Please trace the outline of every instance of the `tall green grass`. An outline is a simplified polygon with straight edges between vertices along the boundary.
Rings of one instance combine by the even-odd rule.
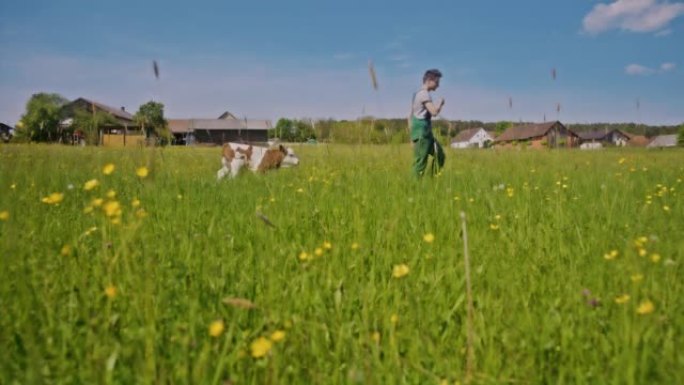
[[[438,176],[417,181],[410,174],[411,150],[404,146],[353,147],[320,145],[296,147],[302,166],[261,175],[245,174],[234,180],[215,181],[219,150],[184,148],[118,150],[29,145],[0,147],[0,212],[6,211],[0,227],[0,384],[142,383],[261,384],[450,384],[463,382],[466,352],[464,271],[459,211],[467,213],[475,309],[475,383],[631,384],[684,383],[684,201],[684,153],[680,151],[610,150],[595,152],[563,151],[448,151],[447,168]],[[101,207],[86,209],[96,197],[121,203],[121,224],[113,224]],[[251,344],[261,336],[269,340],[274,331],[284,331],[285,339],[272,343],[266,357],[254,358]],[[249,299],[257,308],[247,309],[224,302],[229,298]],[[54,191],[65,194],[59,205],[40,202]],[[410,273],[400,278],[393,277],[393,266],[407,264]],[[210,336],[210,324],[222,320],[225,328]],[[85,192],[83,183],[96,178],[100,186]],[[654,310],[641,315],[636,310],[649,300]],[[112,175],[101,174],[107,163],[116,165]],[[144,166],[150,173],[139,179],[135,170]],[[256,213],[265,215],[276,227],[268,227]],[[425,234],[434,234],[434,242],[425,242]]]

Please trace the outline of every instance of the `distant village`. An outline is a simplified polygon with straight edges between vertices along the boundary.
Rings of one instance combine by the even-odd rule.
[[[551,121],[540,123],[529,123],[511,124],[498,134],[493,130],[488,130],[483,127],[466,128],[447,136],[453,149],[489,148],[493,147],[510,148],[562,148],[599,149],[605,147],[642,147],[653,148],[676,147],[679,141],[679,134],[656,135],[649,137],[606,126],[604,129],[589,131],[576,131],[559,121]],[[124,146],[150,144],[150,136],[137,118],[123,107],[118,108],[109,106],[100,102],[84,98],[79,98],[64,105],[63,119],[59,123],[59,142],[78,145],[92,144],[106,146]],[[166,119],[166,144],[187,146],[196,145],[220,145],[225,142],[266,143],[276,140],[288,140],[279,136],[283,136],[282,128],[276,129],[270,120],[240,118],[226,110],[215,118],[192,118]],[[84,132],[73,127],[76,111],[86,111],[93,114],[105,114],[108,118],[98,126],[98,138],[96,142],[86,142]],[[8,142],[13,138],[16,128],[0,122],[0,134],[3,141]],[[317,143],[315,129],[301,137],[299,141]],[[316,124],[310,120],[311,127]]]

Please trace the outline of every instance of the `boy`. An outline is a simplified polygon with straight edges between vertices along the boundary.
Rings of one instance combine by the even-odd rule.
[[[433,156],[433,166],[437,160],[437,170],[433,168],[432,172],[433,174],[444,166],[445,160],[445,156],[442,147],[435,139],[432,131],[431,118],[439,114],[445,102],[443,98],[435,105],[432,100],[429,92],[435,91],[439,86],[442,75],[440,71],[436,69],[430,69],[425,72],[423,79],[423,85],[419,91],[414,94],[412,109],[410,120],[411,134],[411,140],[413,144],[414,154],[413,172],[418,177],[423,176],[427,167],[429,154]]]

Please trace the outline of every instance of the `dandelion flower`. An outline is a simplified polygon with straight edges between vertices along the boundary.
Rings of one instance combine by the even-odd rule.
[[[429,243],[430,243],[434,242],[435,238],[435,237],[432,233],[428,233],[423,236],[423,238],[424,242]]]
[[[410,271],[409,267],[405,264],[398,264],[400,265],[396,265],[393,267],[393,271],[392,273],[393,277],[398,279],[408,275],[409,271]]]
[[[209,327],[209,335],[212,337],[216,337],[220,336],[223,332],[225,328],[224,323],[222,320],[216,320],[211,323]]]
[[[103,207],[104,212],[107,217],[115,217],[120,216],[122,211],[120,205],[118,201],[111,201],[106,203]]]
[[[626,162],[626,158],[622,157],[624,158],[620,158],[618,162],[620,164],[624,164]]]
[[[42,198],[42,202],[48,204],[52,204],[56,205],[63,201],[64,195],[63,193],[58,193],[56,192],[51,194],[46,197]]]
[[[661,256],[659,254],[655,253],[653,253],[650,257],[650,258],[653,263],[657,263],[661,260]]]
[[[311,258],[309,254],[307,252],[303,251],[298,255],[299,260],[304,261],[306,261],[310,259]]]
[[[623,304],[629,301],[630,300],[630,296],[626,294],[624,294],[615,298],[615,302],[618,304]]]
[[[139,207],[141,203],[140,200],[136,199],[134,199],[131,201],[131,205],[134,209],[135,208]]]
[[[321,248],[316,248],[314,251],[315,256],[319,257],[323,255],[323,249]]]
[[[116,192],[112,189],[111,189],[106,193],[106,197],[110,199],[114,199],[116,196]]]
[[[8,211],[5,210],[0,212],[0,220],[3,221],[7,221],[9,219],[10,215]]]
[[[393,325],[394,324],[398,323],[399,318],[397,314],[392,314],[390,317],[390,321]]]
[[[669,212],[670,211],[670,207],[666,205],[665,206],[664,204],[663,209],[665,212]]]
[[[379,332],[377,331],[376,331],[371,334],[371,340],[376,343],[376,344],[380,342],[380,337],[381,337]]]
[[[499,225],[494,223],[491,223],[490,225],[490,229],[495,231],[499,229]]]
[[[72,251],[72,247],[70,245],[66,244],[61,248],[60,253],[60,255],[65,257],[70,255]]]
[[[140,178],[142,179],[147,177],[149,173],[149,172],[148,168],[143,166],[144,167],[139,167],[136,171],[136,175]]]
[[[304,192],[303,188],[299,188],[295,191],[298,193],[302,193]]]
[[[16,190],[16,184],[14,183],[9,187],[14,190],[15,188]]]
[[[111,163],[108,163],[103,167],[102,172],[105,175],[109,175],[113,173],[115,169],[115,165]]]
[[[114,285],[110,285],[105,288],[105,294],[109,299],[113,299],[117,294],[117,289]]]
[[[650,300],[646,300],[641,302],[636,310],[637,314],[644,315],[652,313],[655,309],[654,305]]]
[[[619,254],[620,253],[616,250],[613,250],[608,253],[604,254],[604,259],[609,260],[614,260]]]
[[[351,248],[352,250],[356,250],[360,248],[360,246],[357,242],[353,242],[355,243],[352,243]]]
[[[277,330],[273,332],[270,337],[271,341],[275,342],[279,342],[285,339],[286,334],[284,331],[280,330]]]
[[[100,198],[96,198],[91,201],[91,206],[95,207],[99,207],[103,205],[104,200]]]
[[[148,216],[148,213],[142,208],[139,209],[135,211],[137,212],[135,214],[137,218],[142,219]]]
[[[639,248],[638,251],[638,255],[641,257],[643,257],[647,255],[647,250],[642,248]]]
[[[643,280],[644,277],[643,274],[633,274],[630,278],[632,282],[637,283]]]
[[[85,191],[89,191],[99,186],[99,181],[96,179],[92,179],[86,182],[85,183],[83,188]]]
[[[327,250],[333,249],[332,248],[332,244],[328,241],[324,241],[323,244],[323,248]]]
[[[250,348],[252,357],[256,358],[260,358],[266,356],[270,351],[272,347],[272,342],[268,339],[263,337],[259,337],[251,343]]]

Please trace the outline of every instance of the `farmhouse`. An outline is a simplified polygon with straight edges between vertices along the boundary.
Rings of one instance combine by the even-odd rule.
[[[9,142],[13,135],[14,128],[6,124],[2,123],[0,123],[0,140],[1,140],[6,143]]]
[[[646,147],[650,148],[677,147],[677,134],[673,135],[660,135],[655,137]]]
[[[61,124],[68,126],[70,125],[73,118],[78,110],[89,112],[102,112],[108,114],[114,118],[114,122],[104,126],[105,133],[109,133],[116,134],[133,128],[137,128],[133,115],[126,111],[125,107],[117,108],[84,98],[78,98],[65,106],[65,113],[68,118]]]
[[[600,143],[604,145],[611,145],[621,147],[626,146],[630,138],[627,134],[617,129],[609,130],[604,130],[585,132],[578,133],[578,135],[582,144],[587,143]]]
[[[473,128],[471,129],[467,129],[460,132],[458,134],[451,143],[451,147],[456,149],[465,148],[482,148],[493,142],[494,139],[495,138],[482,128]]]
[[[272,128],[270,120],[258,120],[238,119],[227,111],[217,119],[168,119],[169,129],[173,136],[175,144],[189,145],[197,143],[206,144],[215,144],[220,145],[227,142],[267,143],[268,139],[268,130]]]
[[[575,133],[568,129],[559,121],[524,125],[509,128],[494,140],[495,145],[504,146],[514,145],[518,143],[524,143],[534,148],[541,148],[547,146],[551,148],[564,147],[576,147],[579,143],[579,137]]]

